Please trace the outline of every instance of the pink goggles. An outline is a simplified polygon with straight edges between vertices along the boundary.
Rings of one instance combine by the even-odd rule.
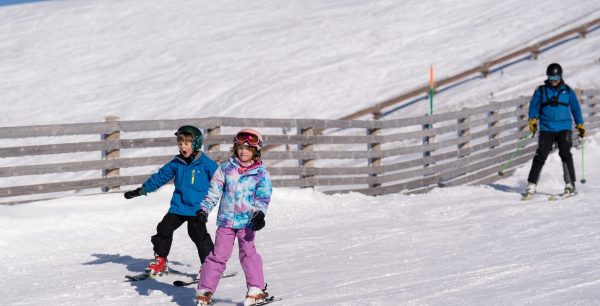
[[[262,145],[262,140],[256,135],[251,133],[245,132],[239,132],[234,138],[234,142],[241,145],[243,144],[247,144],[251,146],[257,146],[259,150]]]

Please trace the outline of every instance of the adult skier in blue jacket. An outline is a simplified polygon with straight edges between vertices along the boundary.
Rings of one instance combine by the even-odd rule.
[[[529,131],[534,134],[539,128],[539,142],[528,177],[528,185],[526,189],[525,197],[531,197],[535,192],[541,170],[555,143],[558,145],[559,155],[563,164],[565,186],[564,193],[568,195],[575,193],[575,183],[576,179],[573,158],[570,150],[572,146],[572,128],[574,119],[579,136],[583,138],[586,132],[579,102],[573,89],[566,85],[562,77],[563,71],[561,66],[554,62],[547,67],[547,80],[535,90],[529,105]]]

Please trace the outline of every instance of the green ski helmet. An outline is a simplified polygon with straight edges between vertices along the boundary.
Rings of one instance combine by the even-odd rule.
[[[193,126],[189,125],[184,125],[179,128],[175,134],[177,136],[180,134],[188,134],[193,136],[192,146],[192,150],[195,152],[200,150],[202,145],[203,139],[203,135],[201,131],[197,128]]]

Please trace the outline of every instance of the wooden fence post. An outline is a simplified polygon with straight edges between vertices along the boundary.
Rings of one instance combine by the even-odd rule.
[[[291,144],[287,143],[285,145],[285,151],[289,152],[290,150],[290,145]],[[287,131],[286,128],[282,128],[282,131],[283,135],[287,135]]]
[[[580,103],[581,104],[586,104],[584,99],[583,98],[583,90],[579,88],[575,88],[574,91],[578,100]]]
[[[519,126],[519,131],[523,131],[527,129],[528,129],[528,124],[527,120],[528,116],[526,112],[525,114],[524,114],[517,116],[517,122],[522,122],[523,124]],[[517,109],[520,111],[527,108],[529,103],[527,102],[523,102],[517,106]]]
[[[107,160],[118,159],[120,156],[120,148],[105,150],[102,151],[102,159]],[[120,131],[114,131],[107,134],[102,134],[101,139],[106,142],[111,141],[119,142],[120,136]],[[110,169],[103,169],[103,178],[110,177],[120,176],[120,168],[112,168]],[[120,190],[120,186],[110,186],[108,187],[103,187],[102,190],[103,192],[116,191]],[[115,116],[108,116],[105,118],[105,122],[119,122],[119,117]]]
[[[470,134],[470,127],[467,127],[463,129],[459,129],[457,132],[457,137],[469,136]],[[457,144],[457,148],[459,151],[461,150],[469,147],[470,142],[468,140],[464,142],[462,142]],[[470,117],[463,117],[465,118],[461,118],[457,119],[457,123],[458,125],[465,124],[469,124],[470,122]],[[459,153],[458,158],[461,158],[466,156],[469,154]]]
[[[590,97],[589,101],[586,104],[588,108],[589,109],[591,110],[588,115],[588,118],[591,124],[594,120],[595,115],[596,117],[597,111],[596,113],[598,106],[597,108],[598,104],[593,100],[593,97]]]
[[[531,58],[535,60],[537,60],[539,56],[540,52],[541,54],[540,47],[542,47],[538,44],[535,44],[535,45],[529,48],[529,50],[531,54]]]
[[[488,129],[490,129],[494,128],[498,125],[499,121],[495,120],[492,119],[488,124]],[[499,135],[499,133],[491,133],[488,138],[490,142],[497,139]],[[487,113],[488,118],[492,118],[499,113],[496,111],[491,111]],[[497,147],[497,145],[491,144],[490,147],[490,149],[492,149]]]
[[[381,167],[381,158],[368,158],[368,166],[372,169],[376,167]],[[381,151],[381,143],[368,143],[368,151],[372,152]],[[379,128],[375,128],[371,129],[367,129],[367,136],[374,136],[379,134],[380,130]],[[369,188],[377,188],[382,186],[379,182],[374,184],[369,184]],[[381,117],[381,112],[376,112],[378,113],[374,113],[374,120],[379,120]],[[372,173],[368,175],[372,177],[376,177],[379,175],[376,173]]]
[[[426,146],[434,142],[435,142],[435,135],[430,135],[432,136],[427,136],[423,137],[422,142],[424,146]],[[422,125],[422,129],[425,130],[431,129],[433,128],[433,124],[429,123],[431,124],[426,124]],[[432,151],[424,151],[423,154],[423,158],[428,158],[432,156]],[[425,163],[423,164],[424,168],[426,168],[432,165],[434,164]],[[427,116],[431,116],[428,114],[424,115]]]
[[[207,152],[210,156],[211,153],[219,153],[220,151],[220,145],[218,142],[217,144],[213,144],[209,145],[206,146],[206,154]],[[221,126],[211,128],[207,129],[207,136],[219,136],[220,134]],[[212,155],[214,156],[211,156],[215,162],[220,163],[221,161],[219,157],[215,154]]]
[[[310,168],[314,167],[314,159],[302,159],[298,161],[301,168]],[[302,129],[298,129],[298,133],[302,136],[314,136],[315,132],[314,128],[308,128],[304,129],[300,128]],[[312,152],[314,149],[314,144],[300,144],[298,147],[299,151],[306,152]],[[306,180],[314,179],[314,175],[301,175],[300,178]],[[314,187],[314,184],[311,184],[307,187]]]

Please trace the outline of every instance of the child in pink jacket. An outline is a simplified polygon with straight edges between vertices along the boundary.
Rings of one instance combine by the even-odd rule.
[[[265,226],[265,218],[272,191],[272,183],[268,172],[262,163],[260,157],[260,152],[262,145],[262,137],[259,132],[252,129],[243,129],[235,135],[231,158],[219,166],[211,181],[209,190],[202,203],[198,216],[205,219],[214,207],[219,205],[217,219],[217,229],[214,249],[208,256],[202,266],[197,291],[196,299],[197,305],[209,305],[232,252],[235,239],[238,241],[240,262],[246,277],[247,293],[243,305],[252,305],[263,301],[269,297],[264,279],[261,256],[257,252],[255,246],[255,233]]]

